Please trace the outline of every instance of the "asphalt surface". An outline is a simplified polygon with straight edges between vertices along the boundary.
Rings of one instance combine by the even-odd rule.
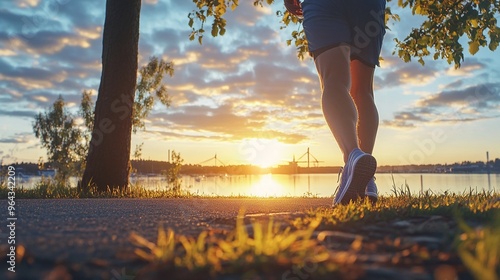
[[[241,198],[210,198],[194,199],[32,199],[16,200],[17,219],[15,230],[16,245],[22,245],[26,250],[21,263],[16,266],[16,273],[9,272],[6,265],[9,246],[7,242],[10,232],[7,219],[7,200],[2,201],[0,212],[0,219],[6,225],[0,227],[0,241],[1,279],[69,279],[68,277],[75,279],[127,279],[125,270],[133,264],[135,246],[129,241],[130,233],[135,232],[151,241],[155,242],[159,225],[172,229],[179,234],[195,236],[205,229],[228,229],[233,228],[238,211],[245,208],[245,214],[250,216],[270,214],[283,217],[302,213],[308,209],[331,205],[331,198],[284,198],[280,199],[260,198],[245,199]]]

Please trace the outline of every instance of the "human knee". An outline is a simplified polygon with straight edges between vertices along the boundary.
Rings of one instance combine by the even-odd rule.
[[[374,104],[374,96],[373,89],[369,87],[351,87],[350,93],[352,97],[355,101],[357,103],[359,102],[369,104]]]
[[[350,84],[340,79],[336,79],[335,77],[331,77],[328,79],[324,80],[323,85],[324,89],[323,90],[323,94],[332,95],[334,96],[339,95],[343,95],[348,96],[349,92]]]

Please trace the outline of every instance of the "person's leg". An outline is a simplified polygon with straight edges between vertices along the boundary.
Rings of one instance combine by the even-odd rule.
[[[345,204],[360,197],[364,197],[367,184],[372,179],[376,169],[376,158],[360,150],[356,128],[358,119],[357,111],[350,93],[351,87],[351,55],[353,35],[351,28],[352,21],[349,17],[349,1],[333,0],[306,0],[302,3],[304,18],[303,26],[308,42],[309,50],[313,55],[320,79],[322,95],[322,107],[325,119],[335,139],[343,154],[345,164],[342,173],[341,180],[334,197],[333,204]],[[355,50],[360,53],[360,46]]]
[[[357,112],[352,98],[349,92],[351,87],[350,56],[350,46],[341,45],[322,52],[315,60],[316,66],[320,80],[322,93],[322,108],[326,121],[340,148],[343,154],[344,162],[346,162],[351,151],[358,147],[358,139],[356,134]]]
[[[364,152],[359,149],[356,128],[358,117],[355,105],[350,94],[351,84],[351,73],[350,46],[341,45],[327,50],[318,55],[315,60],[316,65],[320,79],[322,92],[322,107],[325,118],[339,146],[343,153],[345,165],[342,172],[341,181],[334,198],[333,204],[346,203],[359,197],[364,197],[367,184],[373,177],[376,167],[376,161],[374,157]]]
[[[372,154],[373,153],[374,145],[378,128],[379,120],[378,112],[374,101],[373,88],[373,84],[374,68],[367,65],[358,60],[351,60],[351,78],[352,84],[350,92],[356,106],[358,115],[357,126],[357,135],[359,142],[359,146],[362,151]]]
[[[375,68],[367,65],[356,59],[351,61],[351,76],[352,82],[351,91],[351,95],[357,108],[358,115],[357,132],[360,148],[365,152],[372,154],[378,128],[379,121],[378,112],[374,101],[373,88],[373,77]],[[371,178],[365,189],[365,194],[373,203],[377,201],[378,197],[378,193],[377,186],[375,182],[375,178]]]

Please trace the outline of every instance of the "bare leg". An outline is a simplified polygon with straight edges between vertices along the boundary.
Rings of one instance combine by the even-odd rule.
[[[378,112],[374,102],[373,87],[374,68],[368,66],[357,60],[353,60],[351,63],[351,80],[352,78],[351,94],[357,109],[358,116],[357,129],[357,135],[359,139],[359,146],[362,151],[372,154],[378,128],[379,120]]]
[[[351,88],[350,55],[350,50],[349,46],[338,46],[322,53],[315,59],[316,67],[320,78],[322,93],[322,107],[325,119],[331,130],[344,156],[344,162],[346,162],[350,153],[353,149],[358,148],[358,139],[356,134],[357,112],[352,98],[349,92]]]

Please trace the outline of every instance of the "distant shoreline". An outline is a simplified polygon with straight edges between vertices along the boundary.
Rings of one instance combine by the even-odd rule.
[[[207,166],[188,164],[181,165],[180,173],[184,175],[235,175],[281,174],[338,174],[341,170],[341,166],[315,166],[307,167],[299,166],[297,162],[291,162],[287,165],[282,165],[274,167],[265,168],[253,165],[236,165],[214,166]],[[395,166],[385,165],[377,167],[377,173],[392,173],[397,174],[401,173],[432,174],[500,174],[500,158],[487,163],[483,162],[466,162],[450,164],[403,165]],[[167,170],[171,167],[171,163],[163,161],[139,160],[131,160],[132,171],[131,174],[146,175],[154,175],[159,176],[165,174]],[[50,163],[46,164],[49,168],[41,171],[36,163],[19,163],[14,165],[19,174],[27,176],[48,175],[44,174],[51,170],[53,174],[56,170],[50,169]],[[7,166],[1,166],[2,170]]]

